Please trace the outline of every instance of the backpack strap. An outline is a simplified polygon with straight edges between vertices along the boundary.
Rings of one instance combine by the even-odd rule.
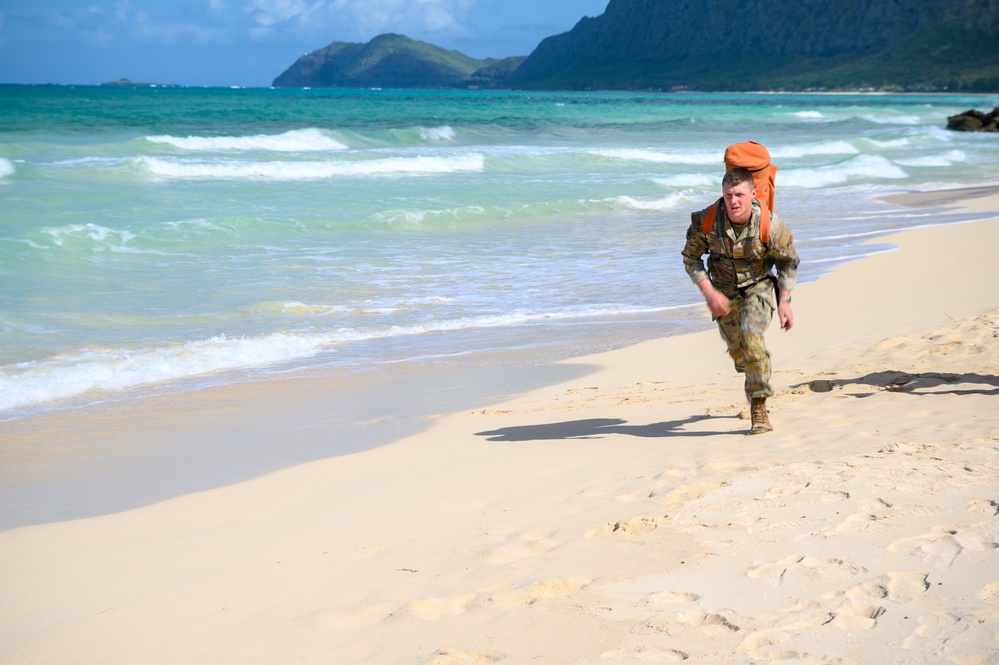
[[[760,239],[766,245],[769,241],[771,214],[767,206],[761,203],[760,206]],[[720,204],[722,199],[720,199],[704,211],[702,226],[702,233],[706,235],[709,234],[715,222]]]
[[[720,203],[720,199],[705,210],[702,221],[702,233],[706,235],[709,234],[714,225]]]

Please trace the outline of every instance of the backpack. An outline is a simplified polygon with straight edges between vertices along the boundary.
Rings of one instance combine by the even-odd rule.
[[[753,174],[755,187],[757,191],[757,200],[761,203],[760,228],[760,238],[763,243],[767,243],[769,239],[771,213],[774,209],[775,189],[775,177],[778,167],[771,164],[769,151],[761,144],[751,141],[731,145],[725,150],[724,159],[726,170],[739,166],[746,168]],[[703,219],[703,233],[708,235],[714,224],[720,202],[716,202],[706,210]]]

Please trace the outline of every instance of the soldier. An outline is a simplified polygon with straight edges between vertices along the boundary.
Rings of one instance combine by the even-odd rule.
[[[764,334],[776,309],[782,330],[790,330],[793,324],[791,296],[799,263],[791,231],[776,215],[761,207],[752,173],[745,168],[735,167],[726,172],[722,185],[723,196],[719,201],[714,223],[707,233],[703,229],[704,217],[711,207],[693,215],[682,254],[685,268],[692,281],[700,290],[725,342],[736,371],[745,374],[745,391],[749,400],[752,423],[751,435],[772,431],[765,400],[774,393],[770,384],[771,360],[765,345]],[[764,220],[770,218],[769,234],[761,238],[761,216]],[[701,258],[708,254],[707,270]]]

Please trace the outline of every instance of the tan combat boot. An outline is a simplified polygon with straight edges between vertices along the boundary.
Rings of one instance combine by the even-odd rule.
[[[752,398],[750,407],[752,426],[750,434],[760,434],[772,431],[773,429],[768,417],[768,412],[766,406],[766,397],[762,398]]]

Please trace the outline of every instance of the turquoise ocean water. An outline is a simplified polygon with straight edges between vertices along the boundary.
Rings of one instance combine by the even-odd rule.
[[[717,197],[725,145],[749,139],[767,144],[779,169],[777,209],[792,225],[803,262],[801,280],[813,279],[838,262],[887,248],[862,242],[892,229],[968,219],[945,209],[906,208],[877,200],[886,193],[999,184],[999,137],[946,131],[946,115],[999,104],[997,96],[555,93],[358,90],[310,90],[0,86],[0,419],[27,417],[46,410],[298,372],[369,373],[389,363],[430,363],[479,351],[530,347],[547,360],[600,350],[705,325],[698,295],[683,272],[679,254],[690,213]]]

